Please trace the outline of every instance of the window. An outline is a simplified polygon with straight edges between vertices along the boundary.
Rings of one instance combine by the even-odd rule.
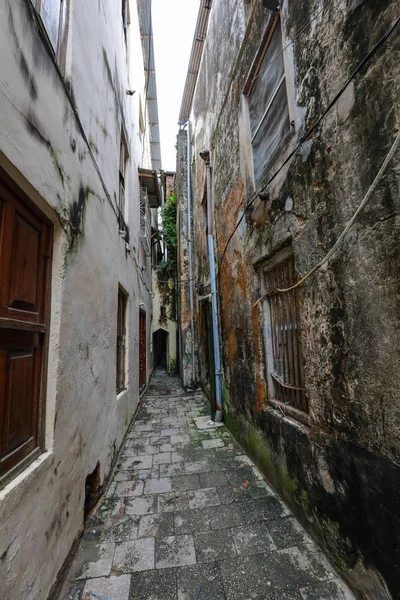
[[[253,66],[245,90],[248,100],[255,181],[257,185],[266,175],[282,149],[290,132],[290,121],[285,78],[284,64],[282,52],[282,38],[280,20],[278,15],[269,31],[265,42]]]
[[[120,229],[123,229],[125,213],[125,197],[126,175],[126,169],[128,157],[127,148],[125,137],[123,131],[121,130],[120,150],[119,169],[119,200],[118,204],[120,221]]]
[[[123,290],[119,287],[118,294],[118,303],[117,326],[117,339],[116,362],[116,388],[117,394],[125,389],[125,374],[126,352],[126,316],[127,296]]]
[[[35,5],[36,9],[40,16],[47,33],[50,42],[57,57],[61,71],[65,75],[68,34],[69,18],[70,0],[36,0]]]
[[[46,343],[48,336],[48,323],[52,240],[52,226],[12,182],[8,183],[0,175],[0,487],[24,468],[42,452],[42,429],[44,421],[43,395],[44,383],[42,379]]]
[[[129,4],[128,0],[122,0],[122,19],[123,29],[124,33],[125,43],[127,43],[128,38],[127,34],[128,26],[130,23],[129,8]]]
[[[264,268],[266,291],[268,295],[267,337],[268,371],[272,388],[270,391],[275,398],[286,405],[307,413],[308,409],[304,380],[304,371],[299,310],[299,289],[283,293],[273,293],[278,288],[287,288],[297,282],[293,252],[287,248]]]
[[[149,205],[149,201],[147,188],[141,186],[140,191],[140,238],[142,242],[145,252],[146,256],[151,256],[151,215]]]

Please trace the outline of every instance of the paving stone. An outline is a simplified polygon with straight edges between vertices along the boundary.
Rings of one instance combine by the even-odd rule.
[[[174,517],[173,513],[163,513],[161,514],[155,514],[143,516],[140,519],[138,530],[138,537],[164,537],[174,535]]]
[[[229,530],[225,529],[220,529],[194,534],[197,562],[207,562],[237,557],[236,548]]]
[[[242,485],[246,480],[250,483],[256,483],[257,479],[251,467],[249,465],[244,467],[239,467],[233,468],[226,472],[226,477],[230,485],[234,487],[238,487]],[[218,485],[224,485],[222,482]]]
[[[280,554],[288,550],[276,551],[221,561],[220,567],[225,590],[228,600],[238,600],[274,598],[281,599],[299,596],[299,589],[316,582],[310,567],[300,553],[297,548],[292,548],[290,554]]]
[[[150,454],[150,456],[142,455],[137,456],[121,457],[118,463],[118,468],[123,470],[127,470],[132,469],[132,470],[145,469],[152,469],[153,458]]]
[[[175,444],[179,443],[190,442],[190,438],[188,434],[179,434],[175,435],[171,435],[171,439],[170,437],[171,444]]]
[[[153,459],[153,463],[154,465],[167,464],[171,463],[171,453],[167,452],[168,453],[161,453],[154,455]]]
[[[210,521],[207,509],[202,509],[198,510],[188,510],[175,513],[175,533],[180,534],[185,534],[210,530]]]
[[[159,448],[159,451],[162,453],[168,452],[172,452],[174,448],[174,446],[170,443],[164,443],[166,444],[162,444]]]
[[[176,573],[176,569],[163,569],[136,573],[131,576],[131,590],[129,600],[176,600],[177,596]]]
[[[128,481],[124,481],[117,483],[115,490],[115,495],[118,496],[129,497],[134,496],[138,496],[142,495],[144,487],[144,482],[140,480]]]
[[[228,481],[227,474],[223,471],[217,471],[204,473],[199,474],[200,481],[202,485],[200,486],[206,488],[211,487],[215,487],[228,485]]]
[[[150,479],[145,482],[144,494],[156,494],[168,492],[172,491],[172,484],[170,478],[161,478],[159,479]]]
[[[160,494],[158,496],[158,512],[174,512],[182,510],[185,510],[189,508],[189,500],[185,493],[171,492],[172,493]]]
[[[173,429],[169,428],[171,429],[161,429],[161,437],[169,437],[173,435],[177,435],[178,433],[178,429]]]
[[[288,517],[286,518],[276,519],[268,521],[268,528],[276,546],[279,549],[289,547],[297,546],[300,544],[307,544],[311,543],[311,540],[305,531],[294,517]]]
[[[300,588],[300,592],[302,600],[356,600],[356,598],[343,582],[338,579],[335,579],[324,583],[320,583],[314,586],[309,586],[305,588]]]
[[[163,464],[159,466],[159,471],[160,477],[169,477],[177,475],[181,475],[185,474],[184,464],[182,463],[174,463],[172,464]]]
[[[323,581],[333,579],[335,575],[333,568],[330,564],[327,559],[315,544],[310,540],[310,543],[301,544],[297,544],[301,552],[310,564],[312,568],[314,573],[319,580]],[[304,537],[307,538],[307,534],[304,532]]]
[[[200,461],[190,462],[186,462],[185,465],[185,472],[188,474],[198,473],[202,473],[206,472],[210,470],[207,460],[202,460]]]
[[[115,543],[103,543],[96,545],[92,544],[81,547],[76,558],[75,575],[75,579],[83,579],[107,576],[110,574],[115,548]]]
[[[177,572],[177,596],[178,600],[192,600],[198,598],[201,600],[226,600],[218,563],[209,563],[205,564],[199,564],[187,567],[180,568]]]
[[[157,496],[152,496],[148,496],[132,497],[124,498],[120,499],[120,504],[114,509],[114,514],[139,515],[149,514],[156,512],[157,508]]]
[[[94,597],[107,598],[112,598],[112,600],[129,600],[129,596],[131,580],[130,575],[122,575],[118,576],[111,576],[107,578],[102,577],[95,579],[90,579],[86,582],[83,594],[83,600],[93,600]]]
[[[122,542],[116,545],[113,564],[113,570],[123,573],[127,573],[154,569],[154,538],[144,538],[133,541]]]
[[[182,455],[182,454],[176,452],[172,452],[171,455],[171,462],[174,463],[179,463],[183,461],[184,459]]]
[[[197,474],[188,475],[176,476],[171,479],[172,483],[173,490],[184,492],[190,490],[197,489],[205,486],[201,485],[199,475]]]
[[[290,513],[283,503],[276,497],[270,496],[259,500],[253,500],[246,502],[241,502],[240,507],[244,516],[246,523],[250,524],[279,517],[285,517]]]
[[[245,521],[239,506],[240,505],[234,504],[224,505],[215,506],[205,509],[206,513],[208,516],[209,522],[212,529],[220,529],[240,526],[245,524]]]
[[[239,555],[250,555],[277,549],[267,527],[265,522],[255,523],[257,524],[231,529],[230,531]]]
[[[231,485],[227,486],[217,487],[219,497],[222,503],[227,504],[234,502],[239,502],[251,499],[250,489],[241,485],[236,487]]]
[[[189,503],[189,507],[192,509],[202,508],[219,505],[221,503],[217,492],[216,488],[209,488],[194,490],[188,493]]]
[[[139,517],[131,517],[123,515],[115,515],[109,517],[104,525],[91,527],[86,529],[84,534],[84,538],[86,541],[97,542],[114,542],[135,539],[138,537]]]
[[[196,564],[196,559],[195,550],[193,537],[190,535],[178,535],[162,538],[156,538],[156,568],[161,569]]]
[[[209,440],[203,440],[202,443],[203,448],[206,449],[217,448],[222,447],[224,446],[224,442],[222,440],[218,439],[211,439]]]

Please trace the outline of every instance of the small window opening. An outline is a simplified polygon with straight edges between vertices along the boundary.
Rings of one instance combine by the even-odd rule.
[[[126,361],[126,315],[127,297],[124,291],[119,287],[118,294],[118,303],[117,326],[117,338],[116,361],[116,390],[117,394],[125,389],[125,380],[126,378],[125,373],[126,369],[125,365]]]

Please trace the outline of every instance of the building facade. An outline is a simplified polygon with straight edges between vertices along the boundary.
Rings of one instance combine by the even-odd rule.
[[[395,154],[369,200],[330,259],[296,288],[296,283],[326,257],[360,205],[396,138],[400,127],[398,62],[399,50],[398,4],[393,0],[341,0],[335,3],[282,1],[277,11],[274,2],[255,0],[217,0],[201,3],[199,20],[210,19],[205,36],[195,36],[192,55],[199,68],[190,68],[183,98],[178,139],[177,184],[179,208],[180,280],[190,279],[188,241],[192,242],[193,300],[190,309],[188,284],[181,292],[182,358],[190,369],[191,345],[184,340],[193,334],[195,357],[194,375],[214,401],[219,381],[215,350],[221,353],[223,411],[227,424],[299,518],[351,584],[359,599],[393,599],[400,595],[399,526],[400,453],[398,421],[400,380],[399,357],[399,153]],[[212,306],[212,270],[216,276],[218,304],[216,312]]]
[[[71,0],[1,0],[0,16],[0,240],[0,576],[3,598],[47,599],[82,527],[85,510],[95,503],[138,404],[141,391],[146,389],[151,369],[151,226],[157,227],[157,212],[161,199],[156,172],[161,168],[150,0],[105,0],[82,2]]]

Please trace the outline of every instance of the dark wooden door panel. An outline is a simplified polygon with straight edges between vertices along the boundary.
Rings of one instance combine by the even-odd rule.
[[[40,243],[40,239],[41,231],[37,231],[20,214],[15,214],[12,244],[12,266],[10,276],[8,307],[33,312],[39,312],[37,307],[38,291],[38,275]]]
[[[140,388],[146,385],[146,314],[142,311],[140,311],[139,326],[139,382]]]

